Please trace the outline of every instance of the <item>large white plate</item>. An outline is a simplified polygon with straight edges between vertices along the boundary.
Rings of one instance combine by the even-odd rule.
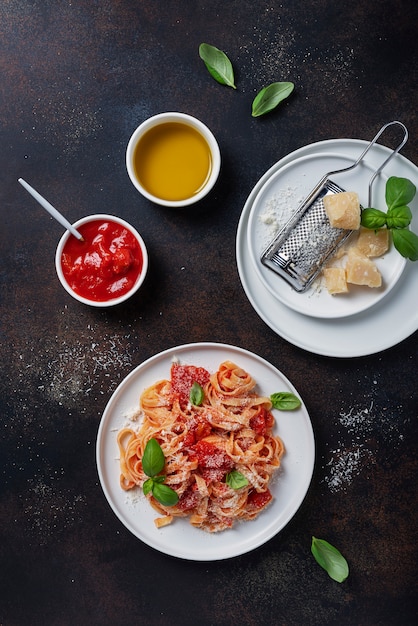
[[[335,139],[312,144],[299,149],[283,158],[268,170],[253,189],[245,205],[238,225],[236,247],[238,272],[245,292],[255,311],[273,331],[294,345],[317,354],[334,357],[355,357],[373,354],[394,346],[414,333],[418,328],[418,309],[417,304],[418,282],[418,263],[407,261],[405,269],[396,285],[383,300],[368,310],[354,316],[332,319],[325,319],[310,317],[294,311],[274,297],[258,277],[251,260],[247,239],[248,219],[254,200],[265,182],[278,170],[293,160],[308,155],[326,152],[339,153],[351,159],[356,158],[369,142],[353,139]],[[386,176],[408,177],[418,188],[418,170],[416,166],[400,154],[396,156],[385,169]],[[376,143],[368,154],[368,163],[376,168],[391,151],[385,147]],[[410,206],[413,213],[412,229],[418,233],[418,200],[416,196]]]
[[[395,285],[406,265],[406,261],[393,247],[383,256],[374,260],[382,276],[382,287],[372,289],[367,287],[351,285],[348,293],[332,296],[317,280],[305,293],[298,293],[281,277],[261,263],[260,257],[279,229],[274,231],[276,226],[282,227],[291,215],[326,173],[350,166],[355,161],[342,154],[327,152],[318,152],[294,159],[274,172],[265,182],[258,193],[249,212],[247,233],[249,249],[256,273],[267,289],[282,302],[291,308],[306,315],[325,318],[342,317],[356,314],[374,305],[387,295]],[[357,191],[362,206],[368,205],[368,186],[375,169],[365,159],[351,171],[334,175],[330,178],[348,191]],[[385,194],[386,178],[383,174],[377,177],[373,185],[372,205],[386,211]],[[266,223],[266,216],[275,218],[272,224]]]
[[[303,402],[300,409],[291,412],[273,411],[276,421],[275,433],[283,439],[286,450],[278,476],[270,488],[274,499],[267,509],[254,521],[242,522],[232,529],[218,533],[210,534],[192,527],[186,519],[176,519],[172,525],[158,530],[154,524],[156,514],[138,487],[136,499],[121,489],[119,481],[120,476],[117,441],[117,432],[126,424],[128,415],[138,408],[139,396],[144,389],[156,381],[169,378],[172,360],[176,356],[182,363],[202,366],[213,373],[224,360],[231,360],[250,373],[257,382],[257,391],[265,396],[278,391],[288,391],[299,395],[287,378],[277,369],[259,356],[234,346],[212,343],[195,343],[172,348],[149,359],[132,371],[119,386],[111,397],[100,422],[96,448],[98,472],[103,490],[112,509],[123,524],[137,537],[150,546],[169,555],[195,561],[211,561],[229,558],[251,551],[269,540],[291,520],[305,497],[312,477],[314,462],[314,438],[309,416]]]

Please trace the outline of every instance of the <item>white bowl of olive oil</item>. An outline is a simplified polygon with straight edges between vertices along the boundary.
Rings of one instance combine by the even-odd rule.
[[[126,167],[132,183],[139,192],[149,200],[160,205],[179,208],[196,203],[206,196],[213,187],[219,175],[221,159],[218,143],[209,128],[199,120],[187,114],[176,112],[168,112],[156,115],[143,122],[134,132],[129,141],[126,152]]]

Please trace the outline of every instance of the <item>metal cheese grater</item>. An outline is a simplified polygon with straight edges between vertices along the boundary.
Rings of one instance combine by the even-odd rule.
[[[329,177],[354,169],[362,160],[388,126],[399,125],[403,130],[404,135],[401,142],[374,173],[369,182],[368,195],[368,206],[371,207],[372,186],[375,179],[387,164],[400,150],[408,140],[408,132],[405,126],[399,121],[393,121],[383,126],[377,134],[354,163],[347,167],[327,173],[317,184],[293,215],[278,233],[261,256],[261,262],[284,279],[298,292],[304,292],[312,283],[319,274],[326,262],[350,236],[353,231],[331,227],[324,206],[323,199],[325,195],[338,193],[346,191]]]

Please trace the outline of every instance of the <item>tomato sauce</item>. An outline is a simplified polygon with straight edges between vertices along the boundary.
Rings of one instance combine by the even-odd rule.
[[[202,416],[196,416],[191,419],[187,424],[187,433],[184,438],[184,445],[186,448],[191,446],[202,439],[211,435],[213,429],[209,422]]]
[[[268,489],[262,493],[258,493],[254,491],[249,494],[248,499],[248,505],[255,509],[261,509],[265,507],[272,499],[271,493]]]
[[[80,296],[92,301],[101,302],[112,300],[124,295],[131,290],[142,270],[143,264],[143,258],[140,246],[133,233],[124,226],[116,222],[105,220],[95,220],[84,224],[77,228],[85,240],[81,241],[71,235],[64,246],[61,261],[62,268],[65,279],[73,291]]]
[[[194,365],[182,365],[174,363],[171,368],[171,381],[173,392],[177,394],[182,405],[187,404],[189,401],[190,393],[193,383],[196,382],[202,387],[209,381],[210,375],[208,371],[202,367],[192,366]]]
[[[198,492],[196,483],[195,483],[185,491],[180,498],[177,506],[181,510],[186,511],[193,508],[199,504],[200,499],[200,495]]]
[[[226,474],[234,468],[234,461],[222,450],[211,443],[201,440],[192,447],[194,455],[196,456],[201,474],[207,483],[214,481],[222,481]]]
[[[257,434],[261,436],[265,436],[269,430],[273,427],[274,419],[271,413],[262,407],[260,407],[256,415],[253,416],[250,420],[250,426]]]

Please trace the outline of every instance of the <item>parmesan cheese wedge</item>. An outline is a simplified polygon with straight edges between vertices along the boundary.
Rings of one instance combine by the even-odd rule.
[[[326,289],[331,295],[340,293],[344,293],[348,292],[348,287],[346,279],[346,273],[344,268],[340,267],[331,267],[327,268],[324,268],[323,273],[325,279]]]
[[[384,254],[389,249],[389,232],[387,228],[383,228],[376,230],[372,230],[361,227],[359,235],[356,244],[357,249],[363,254],[368,257],[378,257]]]
[[[342,192],[338,193],[325,195],[323,199],[324,207],[328,217],[331,226],[335,228],[340,228],[350,230],[358,230],[360,227],[360,206],[358,194],[355,192]]]
[[[346,272],[346,278],[348,283],[359,285],[363,285],[374,288],[382,286],[382,278],[380,273],[374,262],[367,257],[355,248],[350,248],[348,252],[347,264],[345,268]]]

